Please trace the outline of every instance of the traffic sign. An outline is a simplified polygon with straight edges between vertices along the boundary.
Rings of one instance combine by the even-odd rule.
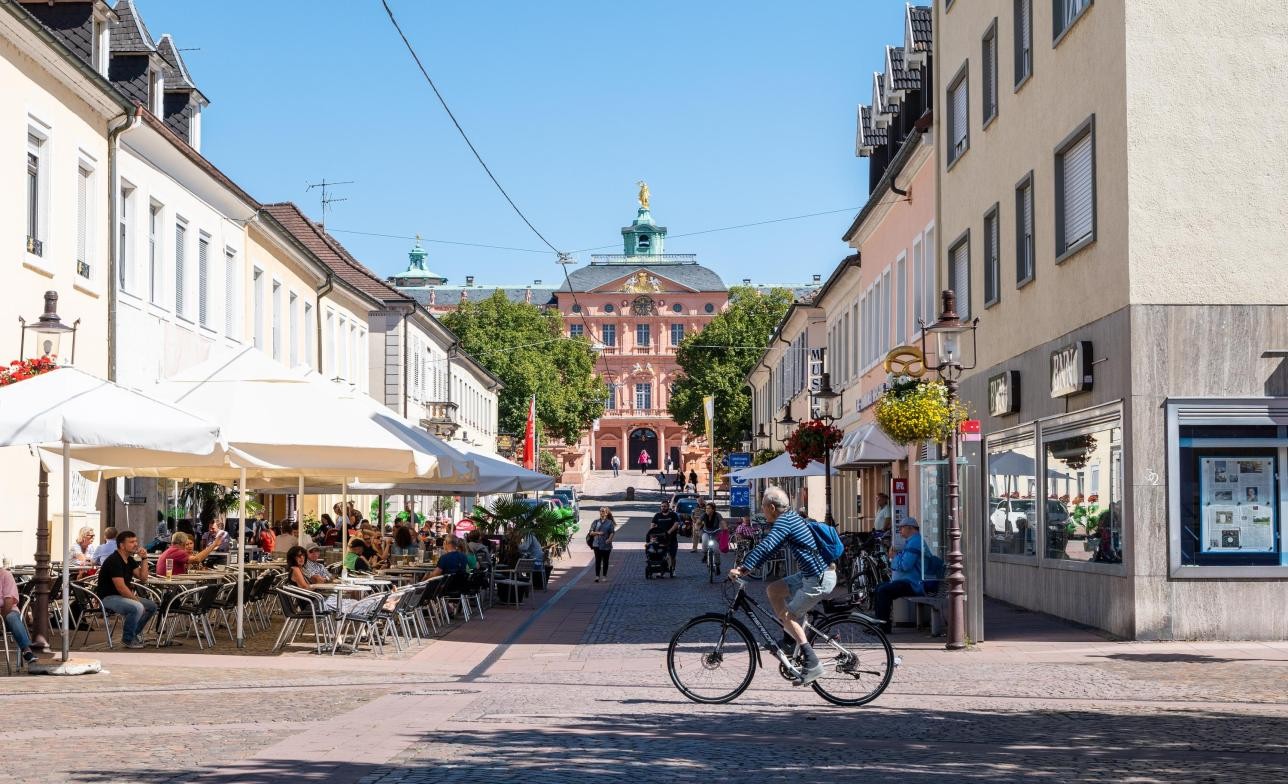
[[[731,510],[736,509],[748,509],[750,506],[750,488],[746,486],[736,486],[731,486],[730,493],[730,504]]]

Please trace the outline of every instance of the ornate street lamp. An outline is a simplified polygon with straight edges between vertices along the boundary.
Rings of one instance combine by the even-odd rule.
[[[33,639],[38,645],[47,646],[49,631],[49,598],[52,581],[50,574],[51,549],[48,507],[48,472],[41,460],[38,475],[38,513],[36,539],[35,568],[32,597]],[[52,290],[44,293],[44,311],[32,324],[20,316],[20,343],[19,360],[25,358],[26,337],[29,332],[36,336],[35,356],[58,357],[63,335],[71,335],[71,353],[62,364],[73,365],[75,358],[75,336],[80,319],[69,326],[62,321],[57,312],[58,293]],[[63,515],[69,514],[69,510],[63,509]]]
[[[779,440],[786,440],[799,424],[792,415],[790,402],[784,405],[783,416],[777,423],[779,428],[778,432],[780,437]]]
[[[942,293],[943,308],[939,320],[929,325],[922,323],[922,350],[925,357],[927,332],[932,335],[936,343],[936,365],[930,366],[943,381],[947,391],[947,402],[951,410],[956,400],[959,381],[963,372],[974,368],[976,360],[976,331],[978,319],[968,322],[961,321],[957,312],[955,291],[945,289]],[[949,503],[947,510],[949,545],[946,562],[950,610],[947,649],[963,649],[966,645],[965,618],[966,578],[964,572],[964,558],[961,549],[961,526],[959,517],[958,436],[954,432],[948,440],[947,449]],[[965,362],[963,340],[968,334],[971,342],[969,364]]]
[[[811,393],[811,407],[814,418],[825,422],[829,425],[839,419],[833,413],[833,403],[842,396],[830,386],[830,373],[822,372],[820,380],[819,388]],[[825,482],[825,522],[834,525],[831,503],[832,489],[831,449],[824,449]]]
[[[768,449],[770,445],[771,437],[765,430],[765,426],[762,422],[758,427],[757,431],[752,438],[754,446],[757,451],[763,451]]]

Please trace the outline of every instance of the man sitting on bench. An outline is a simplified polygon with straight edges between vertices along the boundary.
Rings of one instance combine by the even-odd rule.
[[[898,554],[892,547],[889,552],[891,560],[892,580],[878,586],[875,590],[875,611],[884,631],[888,634],[892,631],[891,613],[894,600],[903,597],[924,595],[924,587],[922,575],[923,544],[918,521],[911,517],[906,517],[899,526],[899,533],[905,540],[903,548]]]

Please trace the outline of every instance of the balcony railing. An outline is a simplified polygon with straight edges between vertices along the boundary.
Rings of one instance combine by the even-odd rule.
[[[43,257],[43,242],[31,236],[27,236],[26,241],[26,248],[27,252],[39,257]]]
[[[646,409],[624,408],[604,410],[603,418],[626,418],[657,417],[670,418],[671,415],[667,409],[660,409],[652,408]]]
[[[696,254],[639,254],[635,255],[615,254],[592,254],[591,259],[591,264],[644,264],[661,262],[666,263],[696,263],[697,259]]]

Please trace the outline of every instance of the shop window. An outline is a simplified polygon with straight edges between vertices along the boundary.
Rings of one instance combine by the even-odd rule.
[[[1203,577],[1282,576],[1288,560],[1283,544],[1285,537],[1279,471],[1288,456],[1288,428],[1283,425],[1222,424],[1216,421],[1206,424],[1180,424],[1176,421],[1195,418],[1174,403],[1169,411],[1169,455],[1169,506],[1173,576],[1182,576],[1196,566]]]
[[[1106,563],[1120,563],[1122,558],[1122,430],[1119,421],[1088,426],[1043,430],[1042,441],[1045,466],[1044,539],[1044,556],[1049,559]],[[1096,475],[1096,489],[1092,488],[1089,478]]]
[[[1041,498],[1037,477],[1037,453],[1031,427],[1019,436],[1001,440],[990,439],[987,450],[988,500],[987,527],[990,553],[1023,556],[1035,556],[1037,547],[1037,533],[1040,516],[1039,502]]]

